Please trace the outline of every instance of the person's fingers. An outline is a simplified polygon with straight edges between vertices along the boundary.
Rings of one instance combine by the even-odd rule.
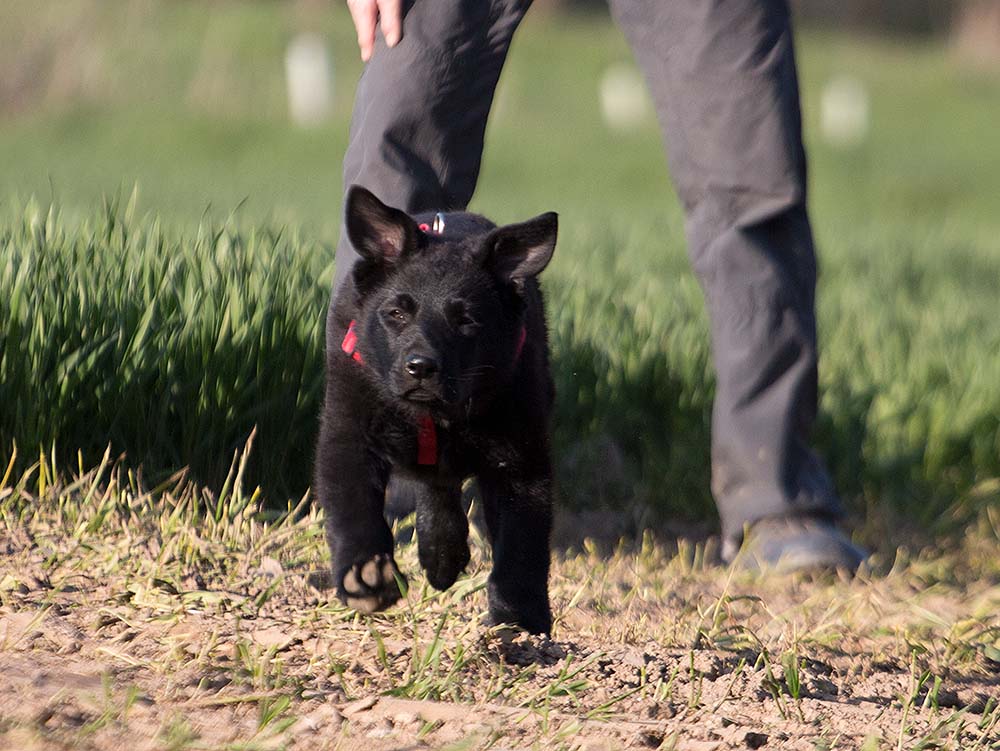
[[[401,0],[379,0],[378,5],[382,32],[389,47],[393,47],[399,42],[402,37],[402,4]]]
[[[362,60],[366,62],[370,59],[373,50],[378,9],[377,0],[347,0],[347,4],[351,14],[357,33],[357,38]]]

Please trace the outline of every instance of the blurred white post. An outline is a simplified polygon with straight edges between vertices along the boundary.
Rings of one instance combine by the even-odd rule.
[[[322,37],[314,33],[301,33],[292,40],[286,52],[285,61],[289,111],[291,119],[296,125],[307,127],[319,125],[329,118],[332,111],[333,91],[333,69],[332,60]]]
[[[618,62],[608,66],[602,74],[599,86],[599,99],[602,117],[606,125],[611,129],[621,131],[634,130],[651,118],[653,109],[649,94],[641,75],[633,64]]]
[[[839,75],[826,83],[822,90],[820,102],[820,131],[826,142],[835,147],[843,149],[850,149],[861,145],[867,139],[870,127],[870,99],[867,88],[862,81],[855,77],[847,75]]]

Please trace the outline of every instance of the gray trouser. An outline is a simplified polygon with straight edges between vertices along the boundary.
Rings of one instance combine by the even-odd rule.
[[[717,384],[712,423],[712,490],[719,509],[725,539],[738,544],[744,525],[765,517],[793,514],[841,515],[841,506],[827,473],[807,441],[817,410],[817,364],[814,301],[816,269],[811,231],[805,207],[806,172],[789,12],[786,0],[611,0],[613,14],[629,41],[651,89],[664,134],[672,175],[685,210],[689,252],[710,311]],[[412,212],[466,207],[478,177],[485,127],[494,91],[513,34],[531,0],[414,0],[406,12],[403,41],[390,51],[380,39],[359,83],[344,171],[345,186],[360,182],[383,200]],[[337,249],[337,289],[357,256],[343,235]],[[343,333],[327,331],[331,342]]]

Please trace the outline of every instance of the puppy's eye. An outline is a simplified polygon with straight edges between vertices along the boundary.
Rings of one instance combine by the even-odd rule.
[[[398,295],[394,298],[387,301],[381,312],[383,319],[389,324],[395,327],[401,327],[407,324],[413,316],[416,310],[416,304],[412,297],[404,293]]]
[[[404,308],[394,305],[389,305],[381,311],[381,315],[385,323],[392,328],[397,329],[401,329],[406,326],[410,319],[410,314]]]
[[[453,328],[457,330],[462,336],[474,336],[480,327],[479,322],[472,316],[464,303],[460,301],[452,301],[446,305],[446,314],[449,321]]]
[[[481,326],[476,322],[469,319],[469,322],[458,326],[457,329],[460,335],[469,338],[475,337],[481,328]]]
[[[464,315],[456,321],[456,326],[464,333],[472,334],[479,328],[478,322],[470,316]]]

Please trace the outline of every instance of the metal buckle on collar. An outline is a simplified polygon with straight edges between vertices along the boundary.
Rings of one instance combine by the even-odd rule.
[[[445,229],[445,215],[439,211],[435,216],[431,225],[424,223],[419,223],[418,228],[425,233],[432,233],[442,235]]]

